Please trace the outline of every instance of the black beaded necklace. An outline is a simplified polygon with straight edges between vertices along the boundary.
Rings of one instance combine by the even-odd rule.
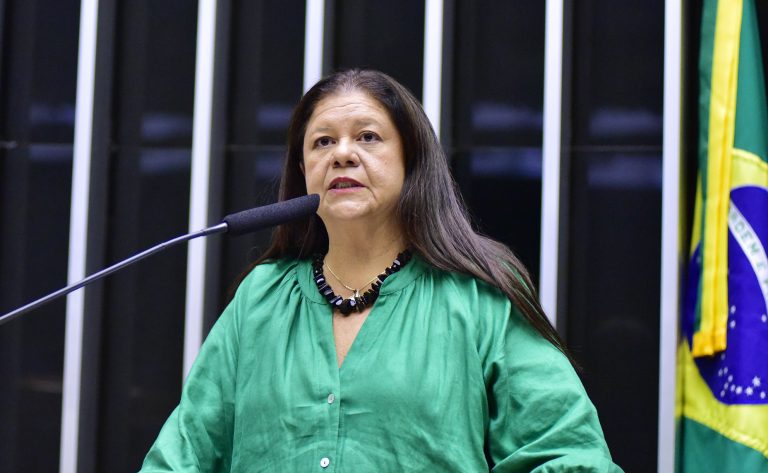
[[[324,259],[324,255],[317,255],[313,263],[313,276],[319,291],[331,305],[332,309],[337,309],[344,315],[348,315],[354,310],[361,312],[367,307],[371,306],[379,296],[380,289],[382,284],[386,278],[400,270],[411,258],[413,254],[407,249],[398,254],[390,267],[386,268],[384,272],[377,276],[374,281],[369,290],[362,294],[356,291],[352,297],[346,299],[334,293],[331,287],[327,283],[323,270]]]

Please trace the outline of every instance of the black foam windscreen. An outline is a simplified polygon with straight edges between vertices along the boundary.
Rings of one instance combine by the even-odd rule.
[[[228,227],[227,232],[232,235],[238,235],[253,232],[265,228],[281,224],[312,215],[318,210],[320,198],[317,193],[308,195],[260,207],[254,208],[225,216],[222,220]]]

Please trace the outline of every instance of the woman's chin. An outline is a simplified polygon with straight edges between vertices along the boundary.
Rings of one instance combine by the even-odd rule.
[[[369,223],[372,225],[387,225],[396,220],[396,209],[394,204],[387,206],[381,205],[380,203],[368,201],[359,201],[355,202],[350,200],[345,202],[335,202],[331,205],[322,205],[318,213],[326,225],[345,225],[357,223]]]
[[[336,205],[318,213],[326,224],[341,223],[353,223],[357,221],[364,221],[370,219],[374,214],[368,206],[354,205]]]
[[[366,221],[370,215],[366,212],[333,212],[321,217],[326,224],[330,223],[331,224],[338,223],[342,224]]]

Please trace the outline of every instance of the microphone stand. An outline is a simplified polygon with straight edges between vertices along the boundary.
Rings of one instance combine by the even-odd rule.
[[[200,237],[207,236],[228,231],[228,225],[225,221],[219,224],[193,233],[183,235],[161,243],[117,263],[89,276],[84,279],[25,305],[4,315],[0,316],[0,325],[10,321],[23,314],[102,278],[124,267],[134,263],[156,253],[181,243]]]
[[[320,200],[318,194],[310,194],[276,203],[231,214],[224,217],[222,223],[166,241],[104,269],[74,284],[68,286],[1,316],[0,325],[10,321],[23,314],[106,276],[122,268],[163,250],[181,243],[200,237],[220,233],[228,232],[232,235],[238,235],[285,223],[314,214],[318,208]]]

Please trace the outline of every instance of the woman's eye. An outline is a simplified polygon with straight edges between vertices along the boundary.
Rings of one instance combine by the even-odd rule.
[[[328,137],[322,137],[318,139],[315,142],[317,146],[322,147],[328,146],[332,144],[332,140]]]
[[[378,140],[378,135],[372,132],[366,132],[361,135],[361,140],[365,142],[372,142]]]

